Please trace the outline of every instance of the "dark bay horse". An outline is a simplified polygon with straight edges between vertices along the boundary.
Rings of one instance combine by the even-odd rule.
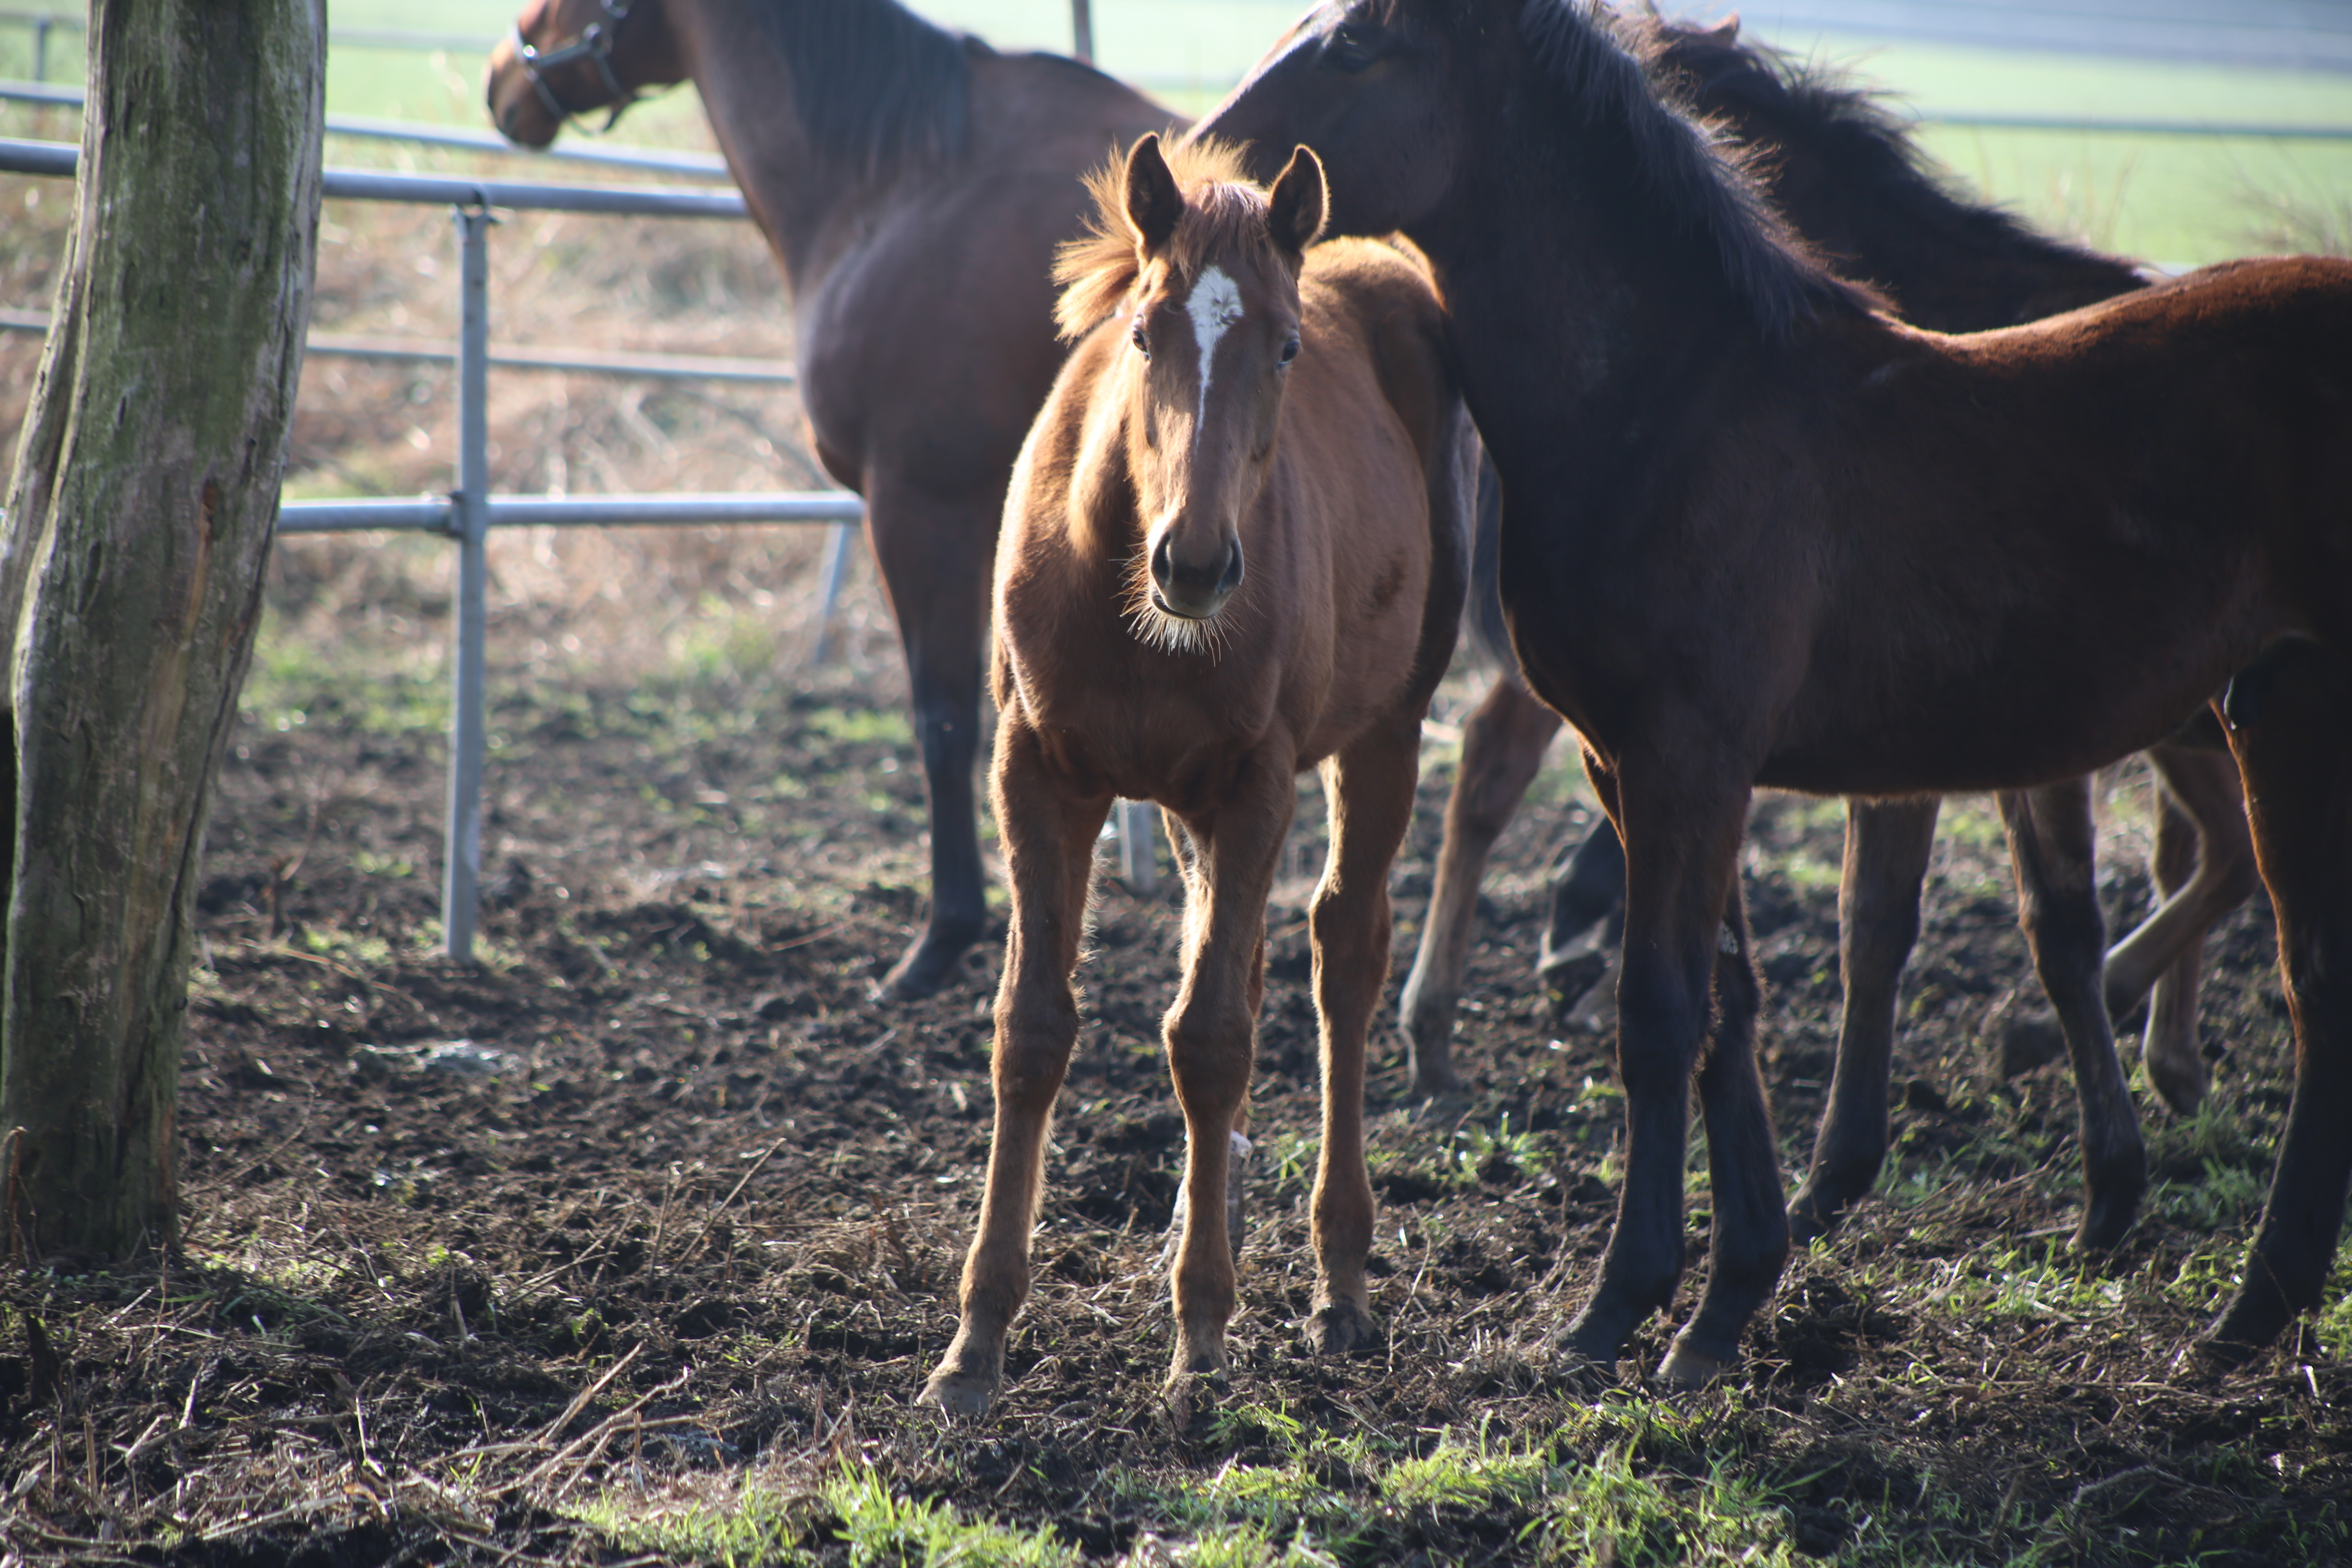
[[[1365,1272],[1374,1212],[1361,1133],[1365,1037],[1387,975],[1391,920],[1386,877],[1412,811],[1422,716],[1453,649],[1462,600],[1475,441],[1454,389],[1431,279],[1418,261],[1388,246],[1345,240],[1307,250],[1326,210],[1321,168],[1302,149],[1265,190],[1242,182],[1230,153],[1197,143],[1167,161],[1153,136],[1097,181],[1097,232],[1065,256],[1062,323],[1082,337],[1024,445],[1008,498],[995,590],[997,727],[992,794],[1012,887],[1012,931],[994,1019],[995,1119],[985,1199],[962,1279],[961,1328],[921,1397],[952,1413],[978,1413],[998,1390],[1008,1329],[1025,1297],[1046,1126],[1078,1029],[1074,990],[1095,839],[1115,795],[1159,802],[1183,852],[1183,980],[1165,1023],[1165,1043],[1187,1127],[1186,1215],[1172,1269],[1177,1332],[1170,1384],[1222,1373],[1235,1285],[1225,1216],[1229,1139],[1244,1117],[1264,977],[1265,911],[1292,813],[1296,773],[1318,767],[1330,805],[1331,847],[1309,914],[1323,1063],[1324,1134],[1311,1214],[1318,1277],[1307,1336],[1318,1350],[1347,1350],[1371,1330]]]
[[[2127,263],[2053,240],[1999,210],[1958,198],[1937,177],[1903,129],[1866,94],[1738,38],[1736,22],[1705,29],[1629,16],[1660,72],[1748,148],[1767,193],[1798,232],[1849,275],[1869,280],[1907,321],[1949,332],[2004,327],[2130,292],[2147,281]],[[1886,1151],[1886,1098],[1901,970],[1913,944],[1938,803],[1929,798],[1851,802],[1842,912],[1843,1009],[1835,1082],[1810,1173],[1790,1206],[1801,1240],[1821,1233],[1874,1183]],[[2108,1015],[2121,1018],[2155,990],[2142,1046],[2150,1081],[2177,1111],[2192,1111],[2206,1089],[2206,1066],[2197,1030],[2203,932],[2252,891],[2256,873],[2235,771],[2216,734],[2209,746],[2161,744],[2147,753],[2163,784],[2154,865],[2163,907],[2105,954],[2104,990]],[[1515,668],[1507,668],[1468,721],[1421,943],[1401,1002],[1417,1093],[1442,1093],[1454,1083],[1449,1048],[1484,861],[1534,775],[1560,720],[1528,692]],[[1624,860],[1606,819],[1556,878],[1542,963],[1553,966],[1578,951],[1569,940],[1622,903]],[[2018,847],[2053,863],[2035,923],[2086,929],[2101,922],[2092,867],[2063,863],[2088,837]],[[2102,1049],[2089,1023],[2033,1009],[2011,1016],[1997,1042],[2004,1073],[2039,1065],[2070,1044],[2077,1053]],[[1493,507],[1482,505],[1474,551],[1473,621],[1485,643],[1503,642]],[[2113,1242],[2133,1209],[2114,1191],[2097,1242]],[[2011,801],[2007,821],[2032,820]]]
[[[869,540],[902,637],[929,802],[932,896],[927,925],[884,983],[898,996],[925,995],[944,983],[986,921],[973,792],[988,579],[1005,486],[1020,442],[1064,355],[1053,328],[1053,249],[1078,232],[1086,205],[1081,178],[1110,148],[1175,122],[1168,111],[1087,66],[1048,54],[1005,54],[936,27],[889,0],[534,0],[491,58],[487,95],[493,120],[510,140],[539,147],[552,142],[565,116],[624,105],[640,89],[692,79],[753,216],[778,257],[793,302],[803,400],[824,467],[866,500]]]
[[[1780,1274],[1790,1237],[1752,1037],[1758,994],[1736,867],[1753,787],[1878,797],[2011,789],[2043,832],[2086,833],[2049,786],[2161,740],[2227,683],[2221,708],[2273,906],[2297,1049],[2296,1089],[2261,1226],[2236,1293],[2204,1341],[2216,1363],[2239,1362],[2322,1299],[2352,1164],[2352,264],[2305,258],[2235,263],[2022,327],[1957,338],[1903,326],[1798,241],[1722,136],[1681,108],[1636,26],[1566,0],[1335,0],[1301,22],[1201,130],[1265,148],[1311,142],[1327,160],[1337,230],[1410,234],[1436,267],[1469,403],[1505,487],[1501,579],[1516,651],[1531,687],[1573,724],[1629,862],[1618,1058],[1628,1098],[1627,1177],[1598,1286],[1566,1333],[1571,1352],[1611,1363],[1643,1318],[1671,1306],[1683,1257],[1682,1169],[1694,1076],[1707,1137],[1713,1210],[1706,1289],[1660,1372],[1672,1384],[1702,1382],[1736,1362],[1739,1332]],[[2056,863],[2020,857],[2028,921]]]

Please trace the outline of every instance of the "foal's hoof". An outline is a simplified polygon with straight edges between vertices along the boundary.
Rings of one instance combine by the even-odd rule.
[[[953,1370],[944,1365],[931,1375],[916,1403],[933,1407],[951,1417],[977,1417],[985,1414],[992,1403],[998,1387],[996,1378]]]
[[[1304,1327],[1303,1335],[1309,1351],[1319,1356],[1338,1356],[1373,1347],[1379,1337],[1376,1323],[1367,1310],[1350,1300],[1339,1297],[1314,1310]]]
[[[1738,1363],[1736,1356],[1727,1359],[1699,1350],[1677,1337],[1660,1364],[1655,1374],[1658,1382],[1672,1391],[1691,1391],[1702,1388],[1720,1379]]]
[[[1841,1221],[1846,1201],[1822,1190],[1809,1178],[1790,1201],[1787,1215],[1792,1247],[1801,1249],[1832,1232]]]
[[[1549,1373],[1552,1386],[1578,1399],[1596,1400],[1620,1384],[1615,1361],[1592,1358],[1575,1349],[1569,1336],[1563,1335],[1555,1341],[1553,1359]]]
[[[2053,1012],[2024,1002],[2014,994],[1996,1004],[1985,1023],[1984,1031],[1991,1042],[1995,1070],[2004,1081],[2060,1059],[2065,1053],[2065,1040]]]

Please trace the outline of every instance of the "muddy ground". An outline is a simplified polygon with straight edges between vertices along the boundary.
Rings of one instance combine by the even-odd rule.
[[[626,689],[507,684],[497,696],[484,955],[474,964],[436,956],[440,748],[352,695],[315,691],[298,717],[250,702],[213,827],[182,1102],[186,1232],[172,1261],[111,1277],[56,1268],[0,1285],[0,1478],[15,1510],[0,1538],[27,1559],[344,1563],[609,1559],[625,1553],[566,1510],[594,1495],[775,1460],[871,1463],[907,1490],[1052,1529],[1092,1557],[1131,1552],[1154,1521],[1100,1481],[1112,1471],[1177,1480],[1268,1450],[1262,1412],[1428,1445],[1444,1429],[1538,1434],[1591,1403],[1549,1375],[1548,1339],[1587,1287],[1612,1214],[1618,1114],[1606,1036],[1569,1026],[1529,979],[1547,857],[1586,812],[1559,797],[1530,808],[1503,844],[1459,1050],[1473,1091],[1438,1109],[1409,1103],[1394,1028],[1384,1023],[1370,1098],[1381,1215],[1372,1271],[1388,1342],[1374,1354],[1319,1365],[1298,1350],[1316,1082],[1302,903],[1320,843],[1311,796],[1276,916],[1253,1105],[1258,1145],[1229,1412],[1181,1422],[1159,1399],[1169,1334],[1156,1260],[1181,1155],[1156,1022],[1172,990],[1173,903],[1102,888],[1080,1047],[1058,1119],[1031,1304],[998,1415],[952,1429],[909,1402],[952,1328],[954,1283],[985,1152],[992,940],[939,998],[891,1005],[870,990],[919,912],[920,787],[885,659],[787,676],[684,670]],[[2025,973],[1997,849],[1979,802],[1939,847],[1896,1075],[1898,1170],[1833,1240],[1794,1262],[1734,1388],[1674,1400],[1693,1423],[1643,1460],[1669,1474],[1734,1463],[1782,1495],[1796,1551],[1874,1561],[1889,1542],[2006,1562],[2060,1525],[2058,1560],[2258,1562],[2342,1526],[2352,1377],[2314,1329],[2223,1383],[2175,1361],[2199,1321],[2161,1289],[2205,1238],[2175,1202],[2087,1278],[2131,1305],[2127,1333],[2037,1310],[1939,1311],[1935,1275],[1991,1247],[2058,1251],[2074,1219],[2072,1093],[2054,1070],[1999,1087],[1979,1068],[1975,1024]],[[1766,801],[1747,873],[1771,1005],[1762,1037],[1790,1166],[1811,1141],[1834,1031],[1834,808]],[[2285,1098],[2285,1043],[2263,914],[2235,918],[2216,942],[2207,1025],[2229,1120],[2156,1131],[2159,1169],[2196,1194],[2235,1169],[2237,1227]],[[1354,1560],[1517,1561],[1515,1519],[1460,1509],[1401,1519]],[[1440,710],[1412,841],[1394,877],[1409,938],[1443,806],[1445,725],[1475,689],[1457,679]],[[2146,901],[2126,830],[2108,874],[2117,914]],[[1665,1343],[1663,1320],[1640,1334],[1622,1370],[1635,1395]],[[2124,774],[2109,805],[2127,830],[2146,787]]]

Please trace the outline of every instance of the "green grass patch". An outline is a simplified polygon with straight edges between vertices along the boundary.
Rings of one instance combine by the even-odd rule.
[[[647,1504],[628,1489],[609,1492],[579,1510],[578,1516],[633,1550],[738,1568],[759,1564],[814,1564],[824,1547],[845,1545],[851,1567],[956,1564],[962,1568],[1063,1568],[1079,1562],[1079,1554],[1046,1529],[1023,1530],[970,1518],[949,1503],[904,1497],[877,1470],[861,1465],[805,1489],[749,1482],[730,1503]]]

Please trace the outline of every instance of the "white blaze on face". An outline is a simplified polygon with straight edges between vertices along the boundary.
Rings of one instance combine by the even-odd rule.
[[[1197,447],[1211,381],[1215,347],[1228,328],[1243,318],[1244,309],[1236,283],[1218,267],[1211,266],[1197,279],[1185,306],[1194,331],[1199,358],[1200,393],[1192,441]]]

